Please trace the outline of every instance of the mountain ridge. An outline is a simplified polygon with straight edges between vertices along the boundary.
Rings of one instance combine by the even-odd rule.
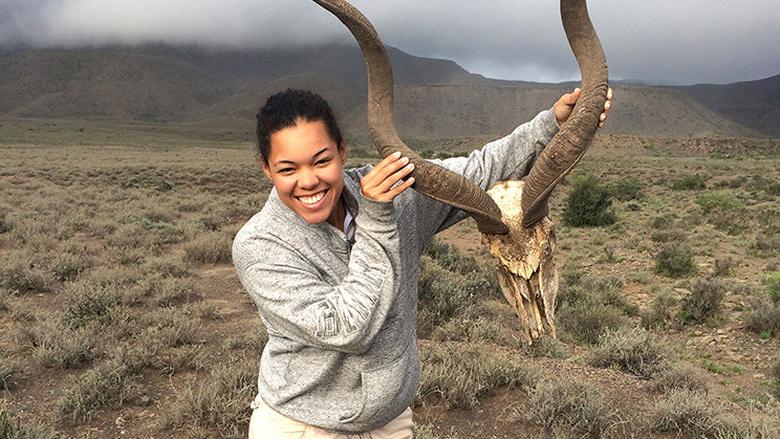
[[[0,118],[69,118],[168,121],[192,121],[223,118],[253,119],[259,105],[271,94],[289,87],[313,89],[329,99],[347,131],[366,134],[366,69],[357,47],[333,45],[287,49],[213,49],[151,45],[139,47],[115,47],[80,49],[44,49],[0,51]],[[504,133],[549,106],[561,95],[575,86],[575,82],[552,84],[492,79],[469,72],[451,60],[418,57],[389,46],[396,85],[396,112],[400,132],[423,137],[446,137]],[[780,75],[769,78],[726,85],[662,86],[637,85],[615,80],[617,110],[610,117],[607,132],[653,136],[780,136],[780,111],[775,104],[780,96]]]

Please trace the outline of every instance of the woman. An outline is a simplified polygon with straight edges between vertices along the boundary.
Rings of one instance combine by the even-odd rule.
[[[248,221],[235,238],[232,257],[242,284],[257,305],[270,337],[261,356],[258,397],[254,400],[249,438],[412,438],[412,404],[419,376],[416,328],[417,281],[421,252],[433,235],[467,217],[463,212],[408,189],[414,184],[409,160],[396,152],[374,166],[343,170],[348,151],[330,107],[321,97],[305,91],[289,90],[270,97],[257,115],[258,156],[263,171],[274,186],[263,209]],[[539,153],[571,113],[580,91],[576,90],[505,137],[465,156],[436,162],[468,178],[486,189],[500,180],[525,176]],[[601,124],[611,103],[611,90]]]

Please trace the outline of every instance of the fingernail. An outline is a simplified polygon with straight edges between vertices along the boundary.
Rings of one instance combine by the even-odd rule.
[[[403,157],[401,160],[402,164],[403,162],[404,164],[409,162],[409,158],[407,157]]]
[[[413,170],[415,167],[413,163],[409,163],[407,166],[407,168],[410,168],[408,169]]]
[[[410,177],[409,180],[410,181],[412,182],[416,180],[415,179],[414,177]]]
[[[394,156],[392,157],[399,158],[401,156],[401,152],[399,151],[397,151],[392,154]]]

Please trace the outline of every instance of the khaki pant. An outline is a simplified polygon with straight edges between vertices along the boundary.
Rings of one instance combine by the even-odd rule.
[[[253,404],[254,408],[249,425],[249,439],[413,439],[413,425],[411,408],[409,408],[382,428],[361,434],[344,434],[321,429],[289,418],[275,411],[266,405],[261,399],[257,398]]]

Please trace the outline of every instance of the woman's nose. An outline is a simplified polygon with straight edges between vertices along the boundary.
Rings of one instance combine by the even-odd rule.
[[[298,185],[303,188],[315,188],[318,184],[318,178],[315,172],[308,170],[302,170],[299,174]]]

